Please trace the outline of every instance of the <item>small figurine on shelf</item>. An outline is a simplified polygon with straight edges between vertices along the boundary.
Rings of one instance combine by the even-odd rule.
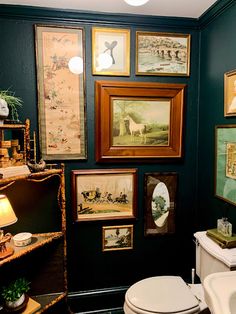
[[[33,139],[29,141],[32,142],[33,147],[31,149],[30,147],[30,154],[28,160],[27,165],[29,168],[31,172],[39,172],[44,171],[44,170],[46,167],[46,162],[41,158],[39,162],[37,162],[37,149],[36,136],[36,132],[34,131],[33,135]],[[31,153],[33,153],[33,156],[31,156]],[[31,143],[30,146],[31,147]]]
[[[0,124],[3,124],[3,122],[7,117],[8,119],[7,123],[20,123],[18,112],[18,108],[21,107],[22,107],[22,102],[21,98],[17,97],[16,97],[14,93],[8,90],[2,90],[4,91],[0,91]]]
[[[40,159],[39,163],[35,162],[27,162],[27,164],[31,172],[39,172],[44,171],[44,170],[46,167],[46,162],[42,159]]]

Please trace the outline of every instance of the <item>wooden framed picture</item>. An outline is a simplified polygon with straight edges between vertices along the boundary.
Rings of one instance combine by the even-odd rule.
[[[105,81],[96,81],[96,88],[96,160],[101,162],[112,161],[126,161],[143,158],[153,159],[160,158],[181,158],[183,151],[182,146],[183,118],[185,95],[185,84],[172,84],[137,82]]]
[[[102,251],[126,250],[133,249],[133,225],[123,225],[119,226],[106,226],[102,228]]]
[[[215,144],[216,148],[215,163],[215,196],[231,204],[236,205],[236,151],[236,144],[235,140],[236,136],[236,124],[232,125],[220,125],[216,126],[215,133]]]
[[[166,234],[175,232],[175,211],[176,205],[177,183],[178,176],[177,173],[145,173],[144,178],[144,197],[145,219],[145,228],[144,232],[145,236],[151,235],[155,235]]]
[[[70,27],[50,25],[35,25],[36,57],[37,70],[38,92],[39,133],[41,155],[44,160],[86,159],[86,140],[85,123],[84,74],[83,70],[84,56],[84,40],[83,29],[75,27]],[[80,68],[82,72],[75,74],[69,65],[74,60],[80,60]]]
[[[151,75],[174,76],[189,76],[190,72],[190,38],[191,38],[189,34],[167,33],[147,32],[138,31],[136,34],[136,75]]]
[[[74,217],[75,222],[76,221],[103,220],[135,218],[136,217],[137,177],[137,169],[130,168],[132,169],[98,169],[74,170],[71,172],[72,194],[72,198]]]
[[[99,28],[93,27],[92,30],[92,73],[95,75],[128,76],[130,75],[130,29],[106,28]]]
[[[225,117],[232,116],[236,116],[236,70],[232,70],[234,71],[226,72],[224,75],[224,115]]]

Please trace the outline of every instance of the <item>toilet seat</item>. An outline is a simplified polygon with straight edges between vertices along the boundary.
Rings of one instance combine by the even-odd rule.
[[[156,314],[173,313],[186,314],[199,313],[200,309],[198,300],[194,296],[191,292],[189,288],[180,276],[158,276],[144,279],[136,283],[129,288],[126,293],[125,298],[125,306],[124,304],[125,313],[146,314]]]

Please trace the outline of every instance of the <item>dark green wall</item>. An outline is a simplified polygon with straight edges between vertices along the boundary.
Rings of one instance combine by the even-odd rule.
[[[188,280],[191,274],[191,269],[194,265],[194,246],[192,234],[197,228],[202,229],[214,224],[222,202],[215,199],[213,193],[214,126],[219,123],[225,123],[223,116],[223,72],[236,67],[233,17],[236,10],[235,6],[229,9],[209,24],[205,23],[202,30],[199,30],[199,20],[186,19],[121,15],[110,15],[81,12],[38,9],[0,5],[0,36],[1,40],[0,61],[0,89],[10,88],[24,100],[24,106],[20,113],[22,119],[30,117],[32,125],[31,130],[37,130],[37,87],[35,67],[34,24],[53,24],[74,25],[84,27],[86,42],[86,100],[88,159],[84,161],[65,161],[66,177],[68,260],[68,284],[71,298],[85,296],[86,300],[81,306],[87,309],[92,308],[89,297],[94,294],[98,297],[108,290],[108,296],[104,303],[109,305],[110,293],[124,290],[134,282],[148,276],[177,274]],[[129,162],[122,164],[99,164],[95,162],[94,149],[94,82],[100,79],[176,83],[187,83],[183,142],[184,148],[184,157],[182,161]],[[134,167],[138,169],[138,204],[136,220],[94,221],[96,222],[72,223],[70,173],[72,169],[93,168],[118,168],[120,167]],[[181,77],[135,76],[135,30],[180,33],[191,33],[191,68],[189,77]],[[151,237],[144,237],[144,227],[143,180],[145,172],[178,172],[176,220],[176,234]],[[91,26],[122,27],[131,29],[131,76],[127,78],[91,76]],[[128,251],[102,252],[102,226],[123,224],[134,223],[134,250]],[[199,95],[199,72],[201,90]]]
[[[235,206],[228,204],[214,196],[214,173],[215,125],[236,124],[236,117],[224,118],[224,73],[236,69],[236,62],[235,53],[236,49],[235,26],[236,6],[234,1],[229,1],[228,7],[226,7],[221,15],[217,16],[209,23],[203,26],[200,34],[201,38],[200,61],[201,59],[200,70],[201,68],[200,83],[199,120],[199,148],[198,152],[199,156],[199,168],[198,189],[199,209],[198,222],[200,227],[204,228],[212,228],[216,226],[216,220],[224,215],[225,210],[234,227],[236,219],[236,213]]]

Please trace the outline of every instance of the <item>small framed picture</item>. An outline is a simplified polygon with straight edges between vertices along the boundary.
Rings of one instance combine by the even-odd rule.
[[[72,197],[74,217],[75,221],[106,220],[136,218],[136,201],[137,169],[88,169],[86,170],[73,170],[71,174],[72,192]]]
[[[235,143],[236,135],[236,124],[232,125],[220,125],[216,126],[215,143],[216,148],[215,165],[215,196],[231,204],[236,205],[236,151],[236,141]]]
[[[184,76],[189,76],[190,68],[190,38],[191,38],[189,34],[167,33],[145,32],[138,31],[136,34],[136,74],[139,75]]]
[[[133,249],[133,225],[123,225],[119,226],[106,226],[102,228],[102,234],[103,232],[102,241],[102,251],[126,250]]]
[[[146,173],[144,177],[144,192],[145,224],[145,228],[144,232],[145,236],[152,235],[157,235],[171,233],[175,233],[175,215],[176,201],[177,179],[177,173]]]
[[[93,75],[100,75],[123,76],[130,76],[130,29],[97,28],[93,27],[92,30],[92,71]]]
[[[232,70],[234,71],[226,72],[224,75],[224,115],[225,117],[230,116],[236,116],[236,70]]]

